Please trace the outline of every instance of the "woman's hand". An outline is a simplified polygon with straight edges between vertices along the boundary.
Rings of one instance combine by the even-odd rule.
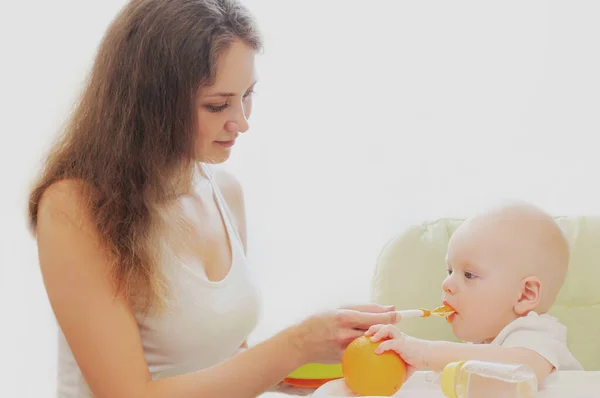
[[[393,306],[383,306],[376,304],[346,307],[331,311],[320,313],[312,316],[295,326],[295,346],[302,354],[307,362],[330,363],[338,363],[341,359],[343,353],[350,342],[361,336],[372,326],[378,324],[392,324],[396,322],[396,314]]]

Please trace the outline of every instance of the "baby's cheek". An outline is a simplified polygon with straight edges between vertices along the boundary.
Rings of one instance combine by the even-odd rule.
[[[502,305],[498,299],[499,297],[495,294],[490,294],[486,292],[486,294],[479,295],[478,297],[473,297],[468,306],[469,317],[476,317],[478,318],[483,317],[485,318],[492,317],[497,310],[499,305]]]
[[[468,342],[472,342],[476,341],[476,337],[479,333],[471,327],[468,323],[461,319],[459,320],[455,320],[452,324],[452,328],[455,335],[459,340]]]
[[[494,315],[493,304],[489,304],[484,302],[475,302],[463,313],[461,313],[463,323],[459,326],[466,328],[465,332],[470,334],[474,341],[481,339],[487,338],[488,333],[488,329],[493,328],[494,324]]]

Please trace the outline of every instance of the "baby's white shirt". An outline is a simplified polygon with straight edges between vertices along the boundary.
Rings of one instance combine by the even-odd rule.
[[[540,315],[532,311],[527,315],[515,320],[506,326],[490,344],[505,347],[518,347],[530,349],[543,357],[555,367],[555,370],[563,371],[570,370],[584,370],[581,365],[570,352],[567,345],[567,332],[566,327],[555,318],[547,314]]]

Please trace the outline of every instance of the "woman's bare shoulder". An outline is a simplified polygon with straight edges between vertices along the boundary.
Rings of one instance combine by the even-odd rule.
[[[37,219],[37,226],[36,230],[59,223],[71,223],[85,231],[90,232],[95,230],[94,221],[87,204],[86,187],[86,183],[80,180],[72,179],[64,179],[53,183],[45,190],[38,204]]]

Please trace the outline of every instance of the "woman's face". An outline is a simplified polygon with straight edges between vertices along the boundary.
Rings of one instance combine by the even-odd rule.
[[[197,101],[197,130],[196,151],[198,160],[207,163],[220,163],[225,161],[229,158],[231,150],[240,133],[246,132],[249,128],[248,121],[251,113],[253,88],[256,82],[255,67],[255,50],[241,41],[234,41],[229,48],[221,55],[218,63],[215,84],[211,86],[200,89]]]

